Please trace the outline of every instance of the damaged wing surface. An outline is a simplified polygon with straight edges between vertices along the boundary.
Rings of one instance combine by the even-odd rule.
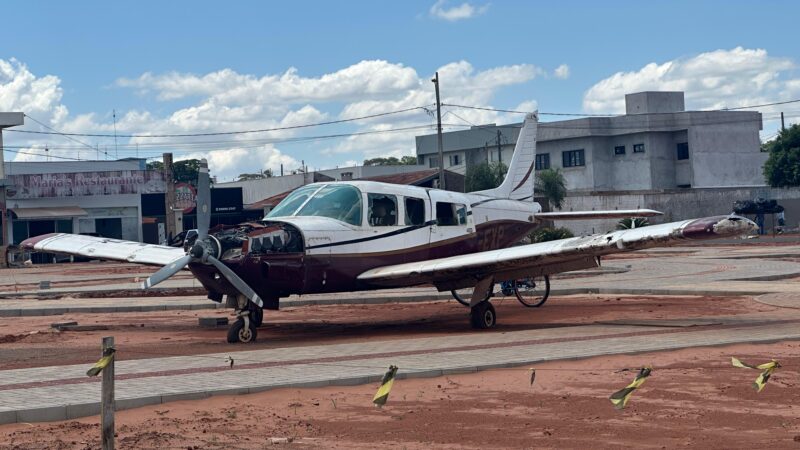
[[[99,259],[121,261],[143,264],[156,265],[166,265],[186,254],[183,248],[158,245],[99,237],[60,233],[54,233],[27,239],[20,244],[23,248],[30,251],[44,252],[73,255]]]

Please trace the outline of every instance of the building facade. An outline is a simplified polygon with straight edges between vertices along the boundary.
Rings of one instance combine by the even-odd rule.
[[[595,117],[540,123],[537,144],[536,169],[562,168],[569,191],[576,192],[756,186],[765,185],[762,168],[768,154],[760,151],[761,113],[746,111],[684,111],[684,92],[643,92],[626,95],[626,114],[612,117]],[[445,168],[464,173],[469,166],[486,162],[510,161],[521,124],[504,126],[487,125],[443,134]],[[438,167],[436,134],[416,137],[417,160],[425,166]]]
[[[141,195],[149,193],[164,192],[165,184],[162,172],[146,170],[145,159],[128,159],[115,161],[69,162],[9,162],[4,164],[7,180],[6,193],[7,234],[10,243],[16,244],[29,237],[54,232],[78,233],[138,241],[142,239]]]

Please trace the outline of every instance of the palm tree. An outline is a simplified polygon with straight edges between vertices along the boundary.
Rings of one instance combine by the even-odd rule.
[[[561,209],[563,201],[567,193],[566,182],[560,169],[547,169],[539,171],[535,183],[535,190],[545,197],[551,205],[557,209]]]

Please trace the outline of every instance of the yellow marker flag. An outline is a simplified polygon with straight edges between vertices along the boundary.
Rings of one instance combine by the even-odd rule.
[[[381,384],[373,399],[373,403],[379,408],[383,406],[386,402],[388,398],[389,393],[393,385],[394,379],[396,375],[398,368],[397,366],[391,365],[388,370],[384,375],[382,379]]]
[[[774,371],[781,366],[776,360],[772,360],[771,362],[765,363],[755,366],[747,364],[732,356],[731,361],[734,367],[754,369],[762,371],[756,379],[753,384],[754,389],[758,392],[762,390]]]
[[[648,367],[640,369],[640,370],[632,382],[626,387],[614,393],[610,396],[610,400],[616,409],[623,409],[629,400],[633,392],[643,384],[644,384],[646,378],[651,374],[652,368]]]
[[[114,357],[114,349],[110,349],[109,353],[105,356],[103,356],[100,360],[96,362],[94,366],[87,371],[87,376],[93,377],[98,375],[104,369],[110,364]]]

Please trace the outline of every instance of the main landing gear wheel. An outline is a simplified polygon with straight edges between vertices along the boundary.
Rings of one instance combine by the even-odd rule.
[[[242,317],[239,317],[229,329],[227,335],[227,343],[250,343],[255,341],[257,336],[257,329],[255,325],[252,321],[248,320],[247,321]],[[247,326],[245,326],[245,322],[247,322]]]
[[[471,308],[470,318],[472,327],[478,329],[486,329],[493,328],[496,324],[496,313],[494,308],[490,301],[484,301],[479,303]]]
[[[456,290],[451,290],[451,294],[456,301],[464,306],[470,306],[470,304],[474,288],[470,287]],[[486,296],[482,301],[486,301],[492,296],[494,288],[494,284]]]
[[[550,291],[550,286],[549,277],[546,275],[542,277],[531,277],[513,280],[512,284],[515,295],[521,304],[527,307],[539,307],[543,305],[549,297]]]

